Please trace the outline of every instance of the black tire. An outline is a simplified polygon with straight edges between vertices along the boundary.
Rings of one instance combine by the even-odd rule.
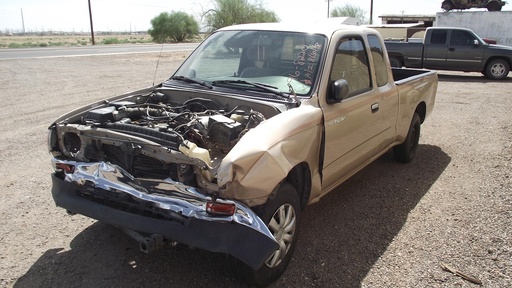
[[[391,68],[392,67],[399,68],[403,67],[403,64],[400,58],[396,56],[390,56],[389,59]]]
[[[445,1],[443,1],[442,4],[441,8],[446,12],[447,12],[453,9],[453,5],[451,1],[447,0]]]
[[[494,2],[490,2],[487,6],[488,7],[486,7],[488,11],[501,11],[502,7],[497,1],[492,1]]]
[[[399,145],[394,147],[393,150],[394,156],[396,160],[403,163],[407,163],[411,162],[414,158],[419,144],[420,133],[421,127],[421,121],[420,116],[415,112],[409,128],[406,138],[403,143]]]
[[[507,77],[510,70],[509,63],[502,59],[494,59],[488,63],[485,69],[485,74],[487,78],[494,80],[501,80]]]
[[[266,260],[264,264],[257,270],[255,270],[235,258],[232,258],[233,270],[237,276],[251,286],[266,286],[277,280],[283,274],[291,259],[296,245],[300,220],[300,202],[298,194],[295,188],[288,183],[284,182],[280,186],[273,199],[269,199],[265,204],[255,209],[262,220],[265,222],[280,244],[280,248]],[[285,215],[285,219],[280,218]]]

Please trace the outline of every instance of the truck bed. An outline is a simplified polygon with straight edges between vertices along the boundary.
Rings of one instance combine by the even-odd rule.
[[[422,123],[433,109],[438,84],[437,79],[437,71],[431,70],[404,68],[392,68],[392,72],[399,95],[400,108],[399,112],[398,119],[412,119],[412,113],[419,108],[422,112],[420,115]],[[408,121],[398,121],[397,126],[397,135],[406,135],[409,127]],[[401,142],[404,139],[398,138]],[[416,103],[422,103],[419,105]]]
[[[401,60],[403,66],[407,67],[416,68],[423,68],[423,60],[424,46],[423,41],[413,41],[405,42],[389,41],[385,41],[386,48],[390,57],[392,56],[396,57]]]
[[[392,72],[394,79],[395,83],[398,85],[411,81],[414,79],[420,78],[425,76],[428,74],[434,74],[436,73],[430,70],[415,69],[405,68],[392,68]]]

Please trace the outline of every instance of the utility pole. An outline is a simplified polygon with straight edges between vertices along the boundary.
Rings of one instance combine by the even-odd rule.
[[[330,18],[330,2],[333,0],[326,0],[327,4],[327,18]]]
[[[373,0],[371,0],[370,13],[370,25],[374,24],[373,23]]]
[[[21,7],[21,13],[22,23],[23,31],[23,35],[25,35],[25,27],[24,20],[23,11]]]
[[[89,7],[90,23],[91,29],[92,45],[95,45],[95,40],[94,36],[93,23],[92,16],[91,5],[90,0],[88,0]]]

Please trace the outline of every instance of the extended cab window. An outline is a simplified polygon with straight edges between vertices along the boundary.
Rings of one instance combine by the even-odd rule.
[[[348,37],[341,40],[337,50],[330,76],[330,81],[333,82],[337,80],[344,79],[347,81],[349,88],[349,95],[365,92],[371,90],[370,72],[368,64],[369,63],[368,59],[362,38],[358,37]]]
[[[446,44],[447,36],[447,30],[432,30],[431,33],[431,38],[430,40],[431,44],[437,44],[442,45]]]
[[[388,82],[388,77],[387,66],[385,60],[384,53],[381,42],[378,37],[374,35],[369,35],[368,40],[372,56],[374,62],[377,84],[380,87],[386,85]]]
[[[472,46],[476,38],[470,33],[468,31],[458,30],[452,30],[451,35],[450,44],[453,45],[459,45]]]

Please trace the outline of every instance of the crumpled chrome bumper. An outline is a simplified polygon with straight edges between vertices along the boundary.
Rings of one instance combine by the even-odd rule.
[[[52,158],[52,164],[54,168],[64,165],[75,168],[65,171],[57,169],[52,175],[53,186],[52,193],[56,205],[72,212],[80,214],[117,226],[148,234],[159,234],[167,239],[209,251],[227,253],[239,259],[255,269],[259,268],[264,262],[278,247],[276,240],[263,222],[251,209],[236,201],[211,198],[200,193],[194,188],[172,180],[169,178],[164,180],[154,179],[136,179],[120,167],[106,162],[96,162],[90,163],[69,161]],[[235,213],[230,216],[211,215],[206,210],[206,202],[231,203],[235,205]]]

